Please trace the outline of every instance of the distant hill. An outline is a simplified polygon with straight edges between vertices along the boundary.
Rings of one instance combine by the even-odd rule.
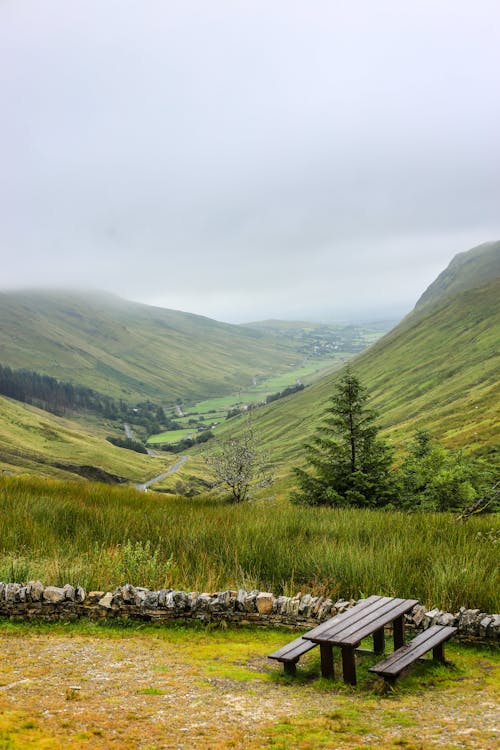
[[[401,323],[352,361],[353,368],[370,391],[372,404],[380,414],[379,421],[386,436],[398,447],[405,447],[416,428],[426,428],[447,446],[486,456],[493,461],[498,460],[500,391],[500,274],[499,269],[500,243],[492,243],[458,255],[421,298],[416,308]],[[254,427],[261,443],[276,460],[282,462],[284,471],[304,458],[303,443],[315,432],[339,374],[335,372],[300,393],[272,404],[255,413]]]
[[[450,296],[459,292],[478,287],[500,276],[500,241],[484,243],[468,251],[457,254],[446,268],[427,289],[421,296],[416,305],[416,309],[437,302],[445,296]]]
[[[292,349],[266,332],[218,322],[201,316],[131,302],[103,293],[25,291],[0,293],[0,364],[16,368],[24,368],[79,385],[87,386],[108,395],[131,401],[147,398],[164,402],[229,393],[243,384],[250,382],[254,375],[266,375],[297,364],[300,358]]]

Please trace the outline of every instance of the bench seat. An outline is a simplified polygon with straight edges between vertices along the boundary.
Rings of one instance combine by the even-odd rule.
[[[302,637],[299,637],[284,646],[280,649],[272,653],[268,658],[277,660],[283,663],[285,673],[290,674],[296,674],[296,664],[302,655],[309,651],[317,645],[311,641],[307,640]]]
[[[444,643],[452,637],[457,630],[455,627],[447,626],[434,625],[419,634],[407,644],[401,647],[382,661],[369,668],[370,671],[380,675],[387,681],[392,681],[396,679],[403,670],[432,649],[433,653],[433,658],[438,661],[445,663],[444,652]]]

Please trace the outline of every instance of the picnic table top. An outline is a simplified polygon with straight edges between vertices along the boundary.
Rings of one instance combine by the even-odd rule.
[[[344,612],[322,623],[306,633],[303,637],[315,643],[327,643],[333,645],[355,646],[364,638],[371,635],[376,631],[400,617],[410,610],[417,604],[419,600],[387,597],[373,595],[365,599],[361,599],[358,603]]]

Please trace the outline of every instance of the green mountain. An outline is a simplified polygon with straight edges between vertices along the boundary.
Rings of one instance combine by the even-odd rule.
[[[446,270],[421,298],[416,308],[400,324],[352,361],[353,368],[370,391],[372,404],[379,414],[379,422],[386,436],[398,448],[405,448],[416,428],[426,428],[449,448],[462,448],[467,452],[486,456],[492,461],[498,460],[496,449],[498,445],[500,352],[500,242],[481,246],[454,258]],[[291,466],[304,460],[303,444],[314,432],[321,419],[338,373],[326,377],[302,392],[269,405],[254,414],[254,428],[262,444],[287,474]],[[235,429],[226,424],[223,431]]]
[[[88,293],[27,291],[0,293],[0,364],[16,368],[24,368],[55,377],[60,380],[89,387],[108,395],[134,401],[144,398],[173,403],[177,398],[198,400],[207,396],[224,395],[251,381],[253,376],[267,375],[298,364],[299,357],[291,348],[266,332],[218,322],[201,316],[134,303],[103,293]]]
[[[416,304],[417,309],[427,304],[433,304],[440,301],[444,296],[451,296],[459,292],[479,287],[500,276],[500,241],[484,243],[468,251],[457,254],[452,260],[448,266],[425,291]]]

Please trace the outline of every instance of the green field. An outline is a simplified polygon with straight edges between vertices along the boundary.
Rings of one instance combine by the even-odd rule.
[[[427,605],[455,612],[461,605],[495,613],[499,609],[500,578],[497,563],[500,534],[500,517],[492,515],[480,516],[461,524],[448,514],[381,512],[291,506],[287,501],[262,501],[230,506],[205,494],[192,499],[139,492],[133,489],[93,484],[22,478],[0,477],[0,581],[42,580],[46,584],[82,584],[86,589],[109,590],[126,582],[158,589],[164,587],[203,591],[217,591],[233,588],[257,589],[293,595],[300,591],[337,597],[359,597],[363,594],[382,594],[417,598]]]
[[[274,394],[296,384],[298,380],[307,386],[343,366],[353,355],[347,352],[339,352],[333,356],[319,360],[313,360],[302,366],[284,373],[268,377],[256,378],[255,384],[247,385],[231,395],[203,400],[185,408],[186,412],[185,417],[177,417],[174,410],[171,414],[180,425],[187,426],[189,420],[197,420],[193,426],[184,430],[164,432],[152,435],[148,439],[148,444],[173,443],[178,442],[196,431],[196,425],[204,425],[208,428],[215,422],[220,422],[226,418],[228,412],[232,409],[252,404],[263,403],[268,395]]]

